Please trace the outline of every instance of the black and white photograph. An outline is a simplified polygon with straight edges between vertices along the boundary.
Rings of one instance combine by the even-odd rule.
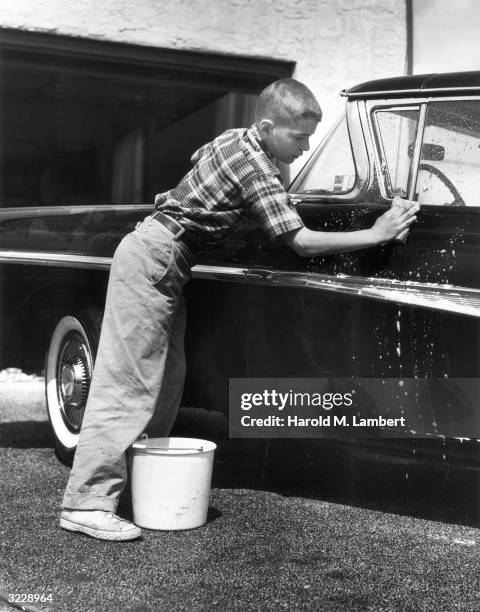
[[[480,3],[467,0],[2,0],[0,14],[0,612],[222,612],[479,611],[480,603]]]

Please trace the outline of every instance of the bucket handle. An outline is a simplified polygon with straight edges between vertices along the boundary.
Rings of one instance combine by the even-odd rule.
[[[177,447],[170,447],[166,448],[161,448],[157,450],[164,451],[171,451],[169,450],[176,451],[192,451],[203,452],[203,447],[195,448],[189,447],[191,448]],[[142,433],[139,439],[146,442],[148,441],[148,436],[146,433]],[[147,446],[143,446],[143,448],[147,448]]]
[[[203,447],[195,448],[190,447],[188,448],[182,447],[184,448],[178,447],[170,447],[162,449],[157,449],[160,450],[171,451],[169,450],[178,451],[192,451],[203,452]]]
[[[204,448],[202,447],[196,448],[188,447],[190,448],[180,447],[169,447],[161,448],[163,447],[157,448],[153,447],[149,450],[156,451],[154,450],[161,452],[175,451],[188,452],[203,452]],[[136,447],[145,449],[150,448],[146,445],[139,445]]]

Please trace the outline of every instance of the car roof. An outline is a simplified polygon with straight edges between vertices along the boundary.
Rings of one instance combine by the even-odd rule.
[[[442,95],[448,93],[467,93],[471,91],[480,91],[480,71],[469,71],[467,72],[437,73],[395,77],[368,81],[342,91],[341,94],[349,98],[367,97],[402,96]]]

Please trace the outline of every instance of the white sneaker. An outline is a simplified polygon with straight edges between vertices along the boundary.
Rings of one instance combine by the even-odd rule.
[[[70,531],[83,533],[95,538],[106,540],[119,541],[131,540],[139,538],[142,534],[141,529],[129,521],[122,519],[112,512],[97,510],[63,510],[60,517],[60,527],[66,530]]]

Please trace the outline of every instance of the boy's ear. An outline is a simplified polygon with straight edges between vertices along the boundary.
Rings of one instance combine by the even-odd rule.
[[[269,119],[264,118],[259,122],[258,127],[260,135],[264,137],[270,135],[273,127],[274,126],[273,122]]]

